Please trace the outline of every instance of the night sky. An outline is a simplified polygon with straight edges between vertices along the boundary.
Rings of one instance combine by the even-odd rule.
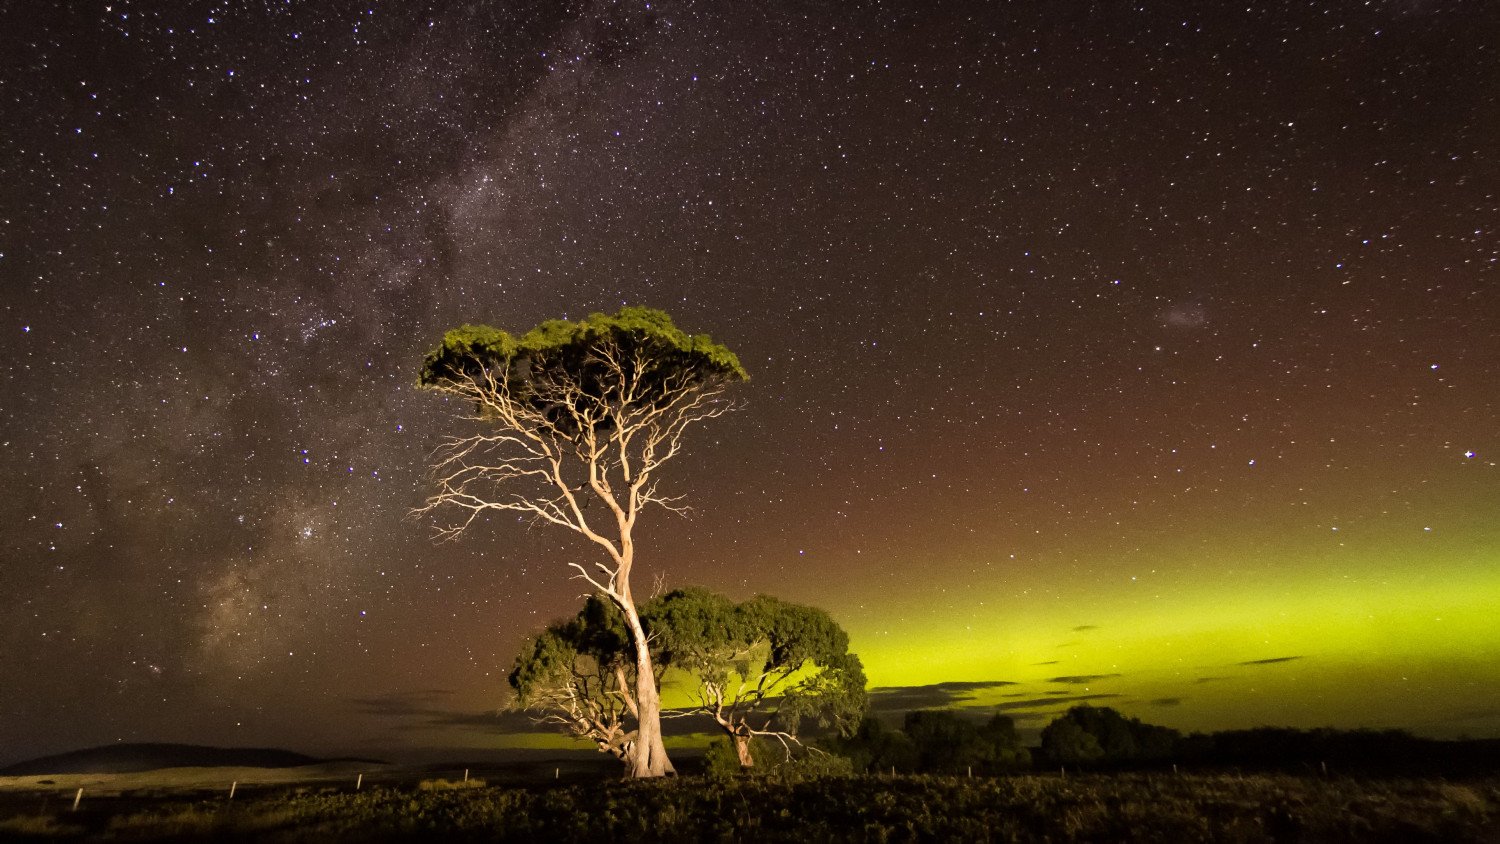
[[[642,524],[637,587],[703,585],[742,599],[760,591],[826,608],[849,630],[885,713],[915,706],[1001,707],[1031,731],[1079,699],[1187,730],[1273,725],[1407,728],[1431,736],[1500,734],[1500,8],[1488,0],[1371,0],[1367,2],[586,2],[57,2],[0,4],[0,713],[0,762],[116,740],[276,746],[345,753],[537,743],[535,736],[499,736],[506,674],[524,636],[581,604],[565,563],[598,553],[570,535],[498,518],[445,545],[406,513],[423,499],[427,452],[461,425],[441,398],[414,388],[420,358],[450,326],[477,321],[521,332],[543,319],[648,304],[731,346],[751,372],[742,411],[699,430],[668,476],[697,510],[688,521],[659,510]]]

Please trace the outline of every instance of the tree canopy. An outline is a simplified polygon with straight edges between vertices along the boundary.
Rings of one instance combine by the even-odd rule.
[[[782,741],[789,753],[805,721],[846,734],[855,730],[866,705],[865,678],[857,656],[848,652],[848,635],[822,610],[760,595],[740,604],[705,589],[678,589],[643,604],[639,612],[657,671],[674,671],[688,683],[694,713],[708,716],[733,741],[741,765],[751,765],[750,739],[759,736]],[[563,725],[570,733],[593,741],[608,753],[631,736],[619,725],[634,705],[629,692],[634,665],[628,656],[630,641],[620,615],[613,606],[592,598],[576,617],[555,623],[525,646],[510,677],[519,707],[542,711],[544,720]]]
[[[706,334],[689,335],[676,327],[668,313],[645,307],[625,307],[613,315],[595,313],[580,321],[546,320],[520,336],[485,325],[464,325],[446,332],[440,345],[425,356],[418,385],[441,390],[480,381],[544,413],[559,435],[579,436],[578,421],[588,417],[601,427],[619,423],[619,415],[659,408],[689,386],[748,380],[749,375],[733,352]],[[558,412],[559,386],[568,394],[571,412]]]
[[[629,749],[639,734],[628,725],[627,716],[638,717],[632,681],[636,667],[630,645],[630,634],[621,611],[610,602],[591,594],[577,616],[554,623],[524,645],[507,680],[516,694],[514,707],[541,713],[543,720],[560,726],[571,735],[594,742],[599,750],[627,762]]]
[[[1030,762],[1029,753],[1021,745],[1020,737],[1011,718],[1001,713],[995,713],[986,722],[978,723],[952,710],[918,710],[906,713],[903,730],[917,748],[918,764],[922,771],[953,774],[971,771],[993,773],[1023,768]]]
[[[700,710],[710,716],[735,742],[742,764],[751,766],[750,739],[759,735],[782,741],[789,753],[804,720],[845,734],[854,731],[866,707],[865,675],[858,657],[848,651],[848,634],[823,610],[762,595],[738,604],[723,596],[701,589],[681,589],[669,593],[643,607],[642,616],[665,665],[690,675],[696,684],[693,694]]]

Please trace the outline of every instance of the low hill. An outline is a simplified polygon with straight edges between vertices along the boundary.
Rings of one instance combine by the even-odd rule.
[[[51,774],[95,774],[140,772],[165,768],[208,767],[288,768],[351,760],[331,760],[317,758],[286,750],[263,748],[224,748],[182,744],[142,743],[108,745],[44,757],[19,763],[0,769],[0,776],[31,776]]]

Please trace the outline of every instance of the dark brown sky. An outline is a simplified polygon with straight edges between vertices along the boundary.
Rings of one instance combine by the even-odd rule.
[[[1025,681],[1011,667],[1057,661],[1027,643],[1080,638],[1099,615],[1186,638],[1250,583],[1264,609],[1330,590],[1287,644],[1309,659],[1265,668],[1304,672],[1324,703],[1257,717],[1156,680],[1105,690],[1127,703],[1169,699],[1182,726],[1333,720],[1350,682],[1421,704],[1378,725],[1492,732],[1500,722],[1465,663],[1424,676],[1422,692],[1401,691],[1402,666],[1319,669],[1317,618],[1410,589],[1449,609],[1499,569],[1500,311],[1494,287],[1500,255],[1500,18],[1491,2],[1272,3],[649,3],[7,3],[0,26],[0,479],[0,761],[122,738],[343,749],[477,741],[464,720],[502,701],[503,675],[524,634],[578,603],[563,563],[588,549],[508,522],[440,547],[403,514],[421,499],[425,454],[453,424],[439,399],[411,389],[420,357],[446,327],[475,320],[521,331],[543,318],[651,304],[734,347],[753,374],[742,414],[700,434],[676,477],[700,511],[686,523],[661,514],[646,529],[645,576],[822,604],[849,627],[878,684]],[[1467,632],[1425,632],[1417,663],[1500,650],[1500,641]],[[1111,675],[1108,643],[1035,680]],[[1374,609],[1336,631],[1347,642],[1382,625]],[[959,642],[955,618],[991,632]],[[1235,651],[1227,664],[1292,655]],[[1184,664],[1183,684],[1215,671]]]

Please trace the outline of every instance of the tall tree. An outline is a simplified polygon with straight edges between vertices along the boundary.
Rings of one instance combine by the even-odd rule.
[[[705,334],[687,335],[662,310],[627,306],[614,315],[594,314],[581,321],[548,320],[519,337],[491,327],[467,325],[450,331],[424,361],[419,385],[460,400],[477,431],[448,438],[434,453],[431,475],[435,491],[416,513],[457,513],[457,518],[438,527],[443,538],[457,538],[490,511],[514,511],[582,535],[604,553],[590,565],[570,563],[582,578],[623,613],[635,663],[631,704],[638,726],[626,752],[631,776],[652,777],[674,772],[661,737],[659,688],[630,582],[637,556],[633,536],[639,515],[652,505],[683,512],[682,497],[667,495],[659,485],[661,468],[681,452],[686,432],[695,425],[731,411],[725,390],[749,377],[734,353]]]

